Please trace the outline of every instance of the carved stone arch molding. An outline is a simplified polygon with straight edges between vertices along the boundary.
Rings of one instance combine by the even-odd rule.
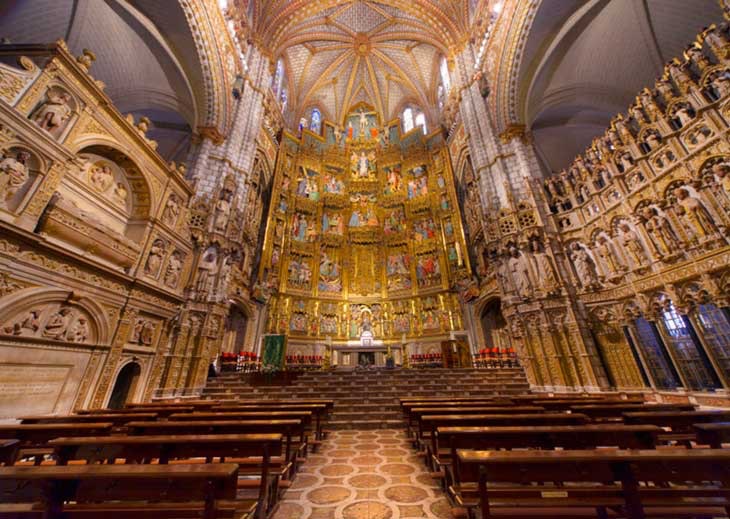
[[[82,344],[109,345],[111,340],[111,325],[104,309],[99,303],[90,297],[79,296],[72,291],[43,287],[37,287],[19,291],[0,300],[0,335]]]

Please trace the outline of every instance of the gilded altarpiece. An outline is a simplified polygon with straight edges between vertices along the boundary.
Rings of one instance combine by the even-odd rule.
[[[347,136],[342,144],[328,147],[308,133],[301,140],[285,134],[278,159],[260,280],[273,292],[267,332],[288,334],[291,344],[358,343],[363,336],[369,336],[384,348],[390,344],[402,345],[407,341],[437,339],[462,328],[460,304],[454,288],[456,280],[470,275],[463,233],[448,151],[441,141],[421,137],[416,145],[406,147],[379,139],[376,132],[365,132],[353,137]]]

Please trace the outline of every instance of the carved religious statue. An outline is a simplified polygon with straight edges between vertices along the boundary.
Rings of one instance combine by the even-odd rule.
[[[594,287],[598,285],[598,278],[595,263],[584,247],[577,242],[574,242],[571,246],[570,258],[575,268],[581,286],[586,289]]]
[[[508,264],[509,269],[518,294],[524,298],[532,297],[533,287],[532,277],[530,271],[530,267],[526,257],[514,246],[509,248],[510,257]]]
[[[165,208],[162,215],[162,219],[164,223],[172,227],[174,227],[177,221],[180,211],[180,205],[179,200],[176,194],[172,193],[169,197],[166,203]]]
[[[21,188],[27,182],[29,175],[27,163],[30,158],[30,153],[23,151],[19,151],[14,155],[10,152],[5,152],[0,163],[0,206],[4,206]]]
[[[634,269],[644,266],[648,263],[648,259],[638,236],[626,222],[621,222],[619,226],[619,241],[630,260],[632,261]]]
[[[110,166],[106,164],[97,164],[92,167],[90,175],[90,182],[93,187],[101,192],[105,192],[113,182],[113,174]]]
[[[532,240],[530,245],[533,263],[537,277],[537,285],[547,294],[551,294],[559,292],[560,288],[551,259],[543,249],[542,245],[539,240]]]
[[[224,190],[221,194],[219,199],[216,203],[215,208],[213,224],[213,230],[217,232],[224,232],[227,226],[231,209],[230,200],[230,193]]]
[[[72,97],[66,92],[60,91],[48,90],[47,99],[38,110],[33,120],[43,129],[53,133],[60,131],[70,118],[72,111],[69,105]]]
[[[674,189],[674,194],[677,198],[677,210],[689,234],[699,241],[703,240],[716,232],[717,228],[713,222],[711,217],[701,200],[696,197],[691,195],[689,191],[685,186]]]
[[[165,285],[171,288],[177,288],[178,283],[182,267],[182,260],[180,251],[175,251],[170,257],[165,273],[164,280]]]
[[[644,207],[641,212],[644,221],[644,225],[657,253],[661,256],[667,256],[679,250],[679,242],[667,219],[659,213],[657,209],[652,207]]]
[[[607,278],[610,279],[619,275],[619,271],[623,269],[623,266],[614,252],[609,241],[605,235],[599,235],[596,240],[595,253],[601,260],[606,269]]]
[[[159,273],[165,252],[166,246],[165,242],[161,239],[157,238],[153,243],[150,249],[147,261],[145,267],[145,273],[155,278]]]
[[[81,315],[74,324],[70,327],[67,335],[67,339],[71,342],[82,343],[87,341],[90,332],[88,322],[86,318]]]
[[[196,290],[200,298],[212,291],[215,281],[215,277],[218,265],[217,251],[212,246],[204,254],[200,262],[198,269],[198,275],[196,283]]]
[[[60,309],[50,317],[43,330],[42,335],[47,338],[57,340],[62,340],[65,338],[72,315],[72,309],[65,307]]]

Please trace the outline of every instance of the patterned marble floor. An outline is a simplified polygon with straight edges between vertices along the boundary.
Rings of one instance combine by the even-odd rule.
[[[310,455],[273,515],[273,519],[451,519],[450,507],[438,485],[431,479],[421,459],[416,456],[402,430],[373,430],[369,431],[333,431],[317,453]]]

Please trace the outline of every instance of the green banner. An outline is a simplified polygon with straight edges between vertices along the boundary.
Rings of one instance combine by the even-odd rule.
[[[286,335],[265,335],[264,338],[262,360],[262,368],[265,370],[277,369],[278,370],[283,370],[285,357],[286,345]]]

